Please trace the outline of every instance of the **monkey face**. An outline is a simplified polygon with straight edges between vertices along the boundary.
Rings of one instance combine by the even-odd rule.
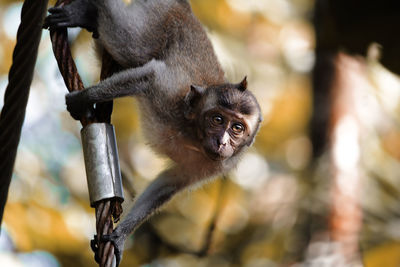
[[[259,105],[253,94],[247,90],[247,81],[245,77],[239,84],[224,84],[216,86],[212,86],[205,89],[197,86],[192,86],[185,99],[189,112],[186,114],[193,114],[185,117],[195,120],[199,128],[198,136],[201,141],[203,150],[207,156],[213,160],[224,160],[229,158],[241,151],[243,147],[251,145],[259,128],[262,119]]]
[[[217,160],[218,161],[227,159],[233,156],[246,142],[249,135],[248,132],[248,125],[241,115],[227,109],[217,108],[207,112],[204,114],[203,145],[204,150],[207,156],[213,160]]]

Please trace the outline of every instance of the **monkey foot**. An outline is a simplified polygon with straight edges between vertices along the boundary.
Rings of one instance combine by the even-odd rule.
[[[113,244],[114,248],[114,253],[116,260],[116,267],[118,267],[122,258],[123,247],[124,241],[117,237],[114,231],[113,233],[109,235],[105,235],[101,236],[100,241],[101,242],[103,243],[110,242]],[[90,241],[90,245],[92,250],[95,254],[94,258],[97,263],[100,263],[99,248],[98,246],[99,240],[97,235],[94,235],[94,238]]]
[[[99,248],[98,245],[98,239],[97,235],[94,235],[94,237],[91,241],[90,239],[90,246],[93,252],[95,253],[94,258],[97,263],[101,262],[100,261],[100,259],[98,253]]]

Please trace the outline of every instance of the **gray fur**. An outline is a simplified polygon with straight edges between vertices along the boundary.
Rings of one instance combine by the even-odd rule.
[[[76,0],[74,5],[50,9],[51,15],[45,20],[45,26],[50,28],[80,26],[92,31],[99,37],[98,43],[111,54],[113,58],[124,70],[83,91],[66,95],[67,107],[73,117],[77,119],[81,117],[87,105],[110,100],[114,98],[131,95],[139,98],[144,133],[155,152],[171,157],[173,163],[171,167],[160,174],[156,180],[139,196],[132,209],[108,238],[116,245],[116,255],[119,262],[125,239],[131,233],[147,218],[175,194],[185,188],[228,171],[235,166],[245,147],[253,141],[261,120],[260,109],[256,99],[247,89],[247,79],[238,84],[231,84],[227,82],[210,42],[202,26],[192,12],[189,3],[183,0],[136,0],[128,7],[120,0]],[[90,13],[85,16],[98,18],[94,21],[80,17],[72,16],[78,7],[86,4],[84,9]],[[232,131],[238,123],[247,129],[239,133]],[[221,120],[215,120],[215,116],[221,116]]]

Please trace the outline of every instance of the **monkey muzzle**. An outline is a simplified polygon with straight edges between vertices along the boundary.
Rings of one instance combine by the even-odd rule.
[[[209,145],[211,146],[205,146],[204,149],[207,156],[212,160],[217,161],[221,161],[230,158],[233,154],[233,149],[229,143],[221,144],[216,143],[218,142],[213,142],[214,144]]]

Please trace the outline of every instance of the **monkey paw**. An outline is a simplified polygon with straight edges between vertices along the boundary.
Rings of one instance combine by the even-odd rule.
[[[105,235],[101,236],[100,241],[101,242],[103,243],[110,242],[113,244],[114,248],[114,253],[116,260],[116,267],[118,267],[122,258],[122,255],[124,247],[124,238],[116,233],[116,231],[113,232],[113,233],[109,235]],[[99,242],[97,235],[95,235],[93,240],[91,240],[91,247],[93,251],[95,254],[95,258],[96,262],[100,263],[100,257],[98,253],[98,240]]]
[[[90,32],[93,32],[93,38],[98,38],[96,12],[91,9],[90,6],[78,6],[79,1],[74,1],[73,3],[62,7],[53,7],[48,10],[50,14],[45,19],[43,26],[43,28],[50,29],[55,29],[71,27],[81,27],[86,29]]]
[[[92,250],[95,254],[94,258],[97,263],[101,262],[100,261],[100,258],[98,252],[99,249],[98,244],[98,239],[97,235],[94,235],[94,237],[91,241],[90,239],[90,246]]]
[[[66,95],[66,101],[67,109],[70,113],[70,114],[74,119],[79,120],[83,118],[84,117],[90,118],[92,117],[92,113],[88,104],[83,101],[82,102],[81,92],[79,91],[75,91]]]
[[[53,7],[48,10],[50,14],[50,15],[46,17],[44,23],[43,28],[49,29],[47,28],[53,29],[78,26],[74,22],[73,14],[71,14],[67,8],[63,7]]]

